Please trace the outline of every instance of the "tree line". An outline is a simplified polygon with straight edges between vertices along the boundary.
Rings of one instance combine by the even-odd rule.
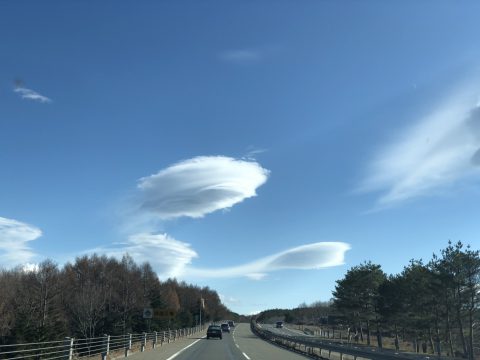
[[[327,317],[332,316],[332,301],[318,301],[308,305],[303,303],[292,309],[281,309],[279,308],[266,310],[261,312],[255,316],[256,321],[263,323],[273,323],[277,321],[283,321],[287,323],[301,325],[319,325],[326,322]]]
[[[399,350],[399,336],[404,340],[408,339],[413,345],[413,350],[419,352],[420,342],[424,351],[428,348],[430,353],[443,354],[474,358],[475,348],[474,334],[475,326],[479,319],[480,256],[478,250],[474,250],[460,242],[454,244],[449,242],[448,246],[426,263],[421,260],[411,260],[401,273],[387,276],[379,265],[367,262],[351,268],[342,280],[338,280],[333,295],[333,305],[358,338],[366,337],[367,344],[371,345],[372,327],[375,333],[377,347],[383,348],[382,334],[387,333],[393,336],[396,349]]]
[[[480,252],[459,242],[455,243],[449,242],[447,247],[436,254],[427,262],[420,260],[411,260],[399,274],[387,275],[377,263],[365,262],[349,269],[343,278],[337,281],[330,302],[320,302],[309,305],[303,304],[294,309],[275,309],[264,311],[258,315],[257,320],[268,322],[280,320],[296,324],[307,324],[342,330],[347,333],[350,341],[383,348],[385,344],[384,337],[388,337],[395,349],[468,358],[473,359],[480,351],[480,334],[477,327],[480,322]],[[408,348],[400,347],[407,344]]]
[[[27,270],[20,267],[10,270],[0,270],[0,344],[46,341],[60,339],[66,336],[81,338],[97,337],[106,334],[117,335],[195,326],[199,323],[200,298],[204,298],[204,308],[202,308],[202,323],[237,317],[222,302],[217,292],[207,287],[200,287],[171,279],[161,282],[149,263],[136,264],[130,256],[126,255],[120,260],[104,256],[91,255],[79,257],[72,263],[67,263],[62,268],[50,260],[42,261],[35,270]],[[154,308],[154,318],[144,320],[143,313],[145,308]]]

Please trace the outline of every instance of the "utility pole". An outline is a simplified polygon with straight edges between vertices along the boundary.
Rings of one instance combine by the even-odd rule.
[[[202,298],[200,298],[199,316],[200,329],[202,326],[202,308],[204,308],[204,299]]]

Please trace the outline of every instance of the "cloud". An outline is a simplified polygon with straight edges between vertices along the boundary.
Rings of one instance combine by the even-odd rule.
[[[297,269],[304,270],[325,268],[344,264],[344,253],[351,248],[348,244],[340,242],[320,242],[296,247],[243,265],[223,268],[196,268],[190,265],[194,259],[198,257],[196,251],[191,248],[190,244],[179,241],[166,234],[141,233],[131,236],[126,243],[118,243],[108,246],[95,248],[84,252],[85,254],[92,253],[102,254],[119,258],[128,253],[138,263],[149,262],[160,278],[225,278],[246,277],[253,280],[262,280],[269,272],[288,269]],[[226,297],[224,298],[233,303],[235,299]]]
[[[42,103],[48,103],[52,102],[52,100],[46,96],[42,95],[35,91],[24,87],[17,87],[13,90],[21,96],[21,98],[36,101]]]
[[[382,192],[377,202],[377,207],[382,208],[394,205],[407,200],[444,191],[449,186],[460,181],[479,177],[480,169],[480,105],[477,100],[477,94],[466,88],[459,91],[427,116],[421,119],[414,125],[404,130],[394,142],[384,147],[371,162],[368,174],[358,189],[363,192]]]
[[[240,304],[240,301],[237,299],[231,296],[229,296],[219,293],[219,297],[222,303],[228,306],[234,304],[232,305],[238,304],[236,305]]]
[[[149,262],[161,278],[177,277],[182,275],[184,269],[198,254],[191,248],[189,244],[179,241],[166,234],[141,233],[130,236],[127,242],[114,244],[110,246],[95,248],[84,253],[97,253],[120,258],[127,253],[137,262]]]
[[[220,54],[220,58],[225,61],[237,64],[248,64],[256,62],[260,60],[261,56],[259,52],[254,50],[246,49],[238,49],[232,50],[225,51]]]
[[[251,146],[249,146],[246,153],[242,158],[246,160],[255,161],[256,159],[256,155],[258,155],[266,152],[269,150],[265,149],[258,148]]]
[[[37,263],[24,263],[22,267],[22,271],[27,273],[30,272],[38,272],[39,270],[39,264]]]
[[[140,179],[138,185],[140,194],[137,200],[139,209],[161,220],[183,217],[199,218],[209,213],[222,209],[227,209],[247,198],[256,196],[256,189],[267,181],[269,171],[261,167],[257,162],[241,160],[222,156],[202,156],[180,162],[160,171],[156,174]]]
[[[264,279],[267,275],[267,273],[249,273],[245,274],[246,277],[253,280],[260,280]]]
[[[185,272],[186,275],[195,277],[218,278],[247,277],[254,280],[259,280],[264,278],[269,272],[288,269],[297,269],[301,270],[318,269],[336,266],[344,264],[344,254],[351,248],[348,244],[341,242],[318,242],[289,249],[285,251],[253,261],[253,262],[238,266],[212,269],[188,268]]]
[[[10,267],[26,263],[33,259],[36,255],[28,245],[28,242],[35,240],[41,236],[42,234],[41,230],[35,227],[16,220],[0,217],[0,266]]]

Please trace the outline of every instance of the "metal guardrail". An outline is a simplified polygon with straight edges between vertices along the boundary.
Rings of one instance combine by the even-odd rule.
[[[313,338],[309,336],[289,336],[276,333],[258,326],[255,322],[251,322],[251,328],[254,333],[261,338],[286,348],[290,350],[303,353],[313,358],[322,359],[326,358],[331,359],[333,354],[338,355],[335,357],[344,360],[344,355],[348,355],[355,360],[358,358],[374,360],[429,360],[433,359],[440,360],[452,360],[454,358],[429,354],[414,354],[399,352],[389,349],[382,349],[367,347],[357,346],[353,344],[340,344]]]
[[[126,357],[131,353],[137,351],[144,351],[149,347],[153,349],[166,343],[173,342],[177,340],[194,334],[204,330],[205,326],[198,326],[196,327],[156,332],[136,334],[116,335],[105,335],[100,337],[79,339],[71,338],[67,338],[60,340],[45,342],[38,342],[18,344],[0,345],[0,360],[55,360],[59,359],[66,360],[70,360],[96,357],[101,356],[101,360],[106,360],[107,356],[111,359],[113,358]]]

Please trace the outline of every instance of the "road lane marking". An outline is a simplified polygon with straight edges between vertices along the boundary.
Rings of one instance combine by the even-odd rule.
[[[182,349],[165,360],[171,360],[178,356],[181,353],[185,350],[194,345],[201,340],[205,338],[205,336],[195,341]]]
[[[250,357],[243,352],[242,351],[243,356],[248,360],[250,360]]]
[[[239,349],[240,348],[238,344],[235,343],[235,346]]]

